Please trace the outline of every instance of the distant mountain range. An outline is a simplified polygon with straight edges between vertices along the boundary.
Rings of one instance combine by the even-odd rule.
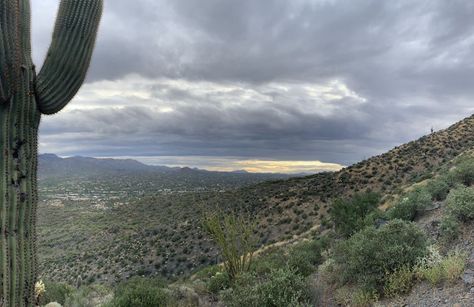
[[[145,164],[133,159],[97,158],[78,156],[64,158],[60,157],[55,154],[48,153],[39,155],[39,173],[40,177],[82,176],[89,176],[116,173],[133,173],[137,172],[170,174],[181,173],[201,173],[236,174],[261,175],[279,178],[287,178],[291,176],[286,174],[264,173],[251,173],[245,170],[237,170],[229,172],[225,172],[209,171],[196,168],[184,167],[173,167],[150,165]]]
[[[78,156],[63,158],[53,154],[41,154],[39,157],[39,172],[38,176],[40,180],[55,179],[72,179],[109,178],[119,177],[150,178],[162,181],[171,181],[175,182],[180,181],[198,184],[200,181],[204,186],[221,182],[232,185],[240,186],[270,180],[286,179],[296,175],[264,173],[250,173],[244,170],[238,170],[231,172],[219,172],[187,167],[172,167],[148,165],[132,159],[95,158]]]
[[[90,176],[114,173],[147,172],[153,172],[168,173],[177,171],[178,169],[161,166],[153,166],[147,165],[132,159],[112,159],[110,158],[100,159],[88,157],[77,156],[65,158],[62,158],[54,154],[41,154],[39,157],[39,177],[47,177],[80,176]]]

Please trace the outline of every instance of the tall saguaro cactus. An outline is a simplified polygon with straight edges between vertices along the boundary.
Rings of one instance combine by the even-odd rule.
[[[103,0],[61,0],[51,45],[41,70],[37,76],[31,57],[30,28],[30,0],[0,0],[0,175],[0,307],[9,306],[32,306],[36,304],[34,290],[37,275],[36,242],[37,174],[37,141],[40,118],[42,114],[54,114],[64,108],[77,92],[84,80],[91,58],[103,6]]]

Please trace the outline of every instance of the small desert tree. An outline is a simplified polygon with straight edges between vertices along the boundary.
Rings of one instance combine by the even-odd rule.
[[[249,271],[251,267],[256,240],[255,234],[256,224],[252,221],[241,215],[234,213],[225,213],[220,212],[216,213],[206,213],[203,218],[203,225],[208,234],[218,247],[224,261],[223,265],[230,279],[233,280],[241,273]]]

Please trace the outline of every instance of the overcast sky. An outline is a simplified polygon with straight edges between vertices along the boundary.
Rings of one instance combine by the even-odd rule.
[[[346,1],[314,0],[106,0],[105,13],[87,82],[73,101],[61,114],[42,119],[39,150],[65,156],[78,155],[101,157],[134,157],[146,163],[195,166],[210,169],[248,169],[254,171],[293,171],[335,169],[340,165],[348,165],[428,133],[431,127],[442,129],[474,112],[474,1],[455,0],[405,1],[356,0]],[[59,0],[33,1],[33,49],[35,63],[40,67],[48,46]]]

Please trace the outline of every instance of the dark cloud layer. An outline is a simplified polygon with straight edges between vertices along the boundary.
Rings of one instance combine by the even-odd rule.
[[[424,134],[433,126],[439,130],[473,112],[474,48],[474,2],[457,0],[450,1],[308,0],[231,1],[213,0],[114,0],[106,2],[106,11],[87,84],[71,107],[60,116],[43,121],[41,151],[57,151],[63,154],[140,156],[149,155],[184,156],[188,155],[299,160],[318,160],[348,164]],[[47,47],[57,3],[51,0],[33,2],[35,60],[40,61]]]

